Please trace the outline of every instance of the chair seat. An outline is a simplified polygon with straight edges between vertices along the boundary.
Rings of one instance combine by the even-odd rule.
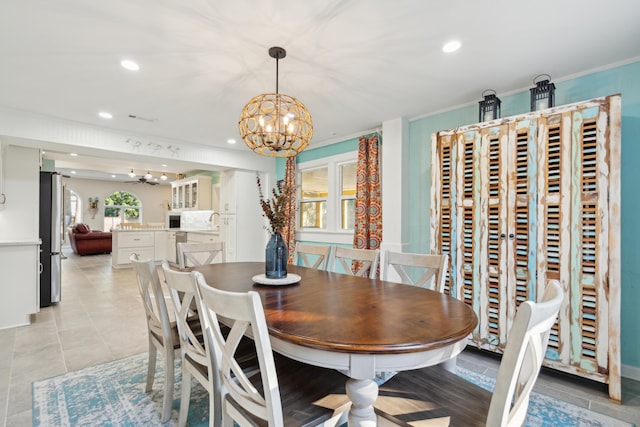
[[[283,413],[284,426],[317,426],[332,418],[337,413],[345,412],[342,406],[338,411],[309,403],[314,402],[331,395],[345,396],[344,401],[348,402],[345,389],[347,377],[335,370],[318,367],[299,362],[274,352],[274,359],[278,380]],[[237,410],[243,412],[253,420],[256,425],[267,426],[267,422],[244,412],[242,408],[227,395],[227,400],[235,406]],[[261,375],[248,376],[253,385],[258,389],[262,388]]]
[[[410,422],[429,419],[434,420],[449,417],[448,424],[443,421],[443,425],[466,427],[485,426],[492,395],[490,392],[448,371],[440,365],[417,370],[400,372],[380,387],[378,399],[374,405],[377,415],[397,425],[411,427]]]
[[[197,315],[190,318],[188,322],[191,328],[195,331],[197,331],[197,336],[202,344],[204,340],[202,332],[202,328],[200,324],[200,320]],[[172,340],[174,349],[180,348],[180,343],[179,334],[176,322],[172,321],[170,325],[172,333]],[[161,341],[163,338],[153,331],[149,331],[157,340]]]

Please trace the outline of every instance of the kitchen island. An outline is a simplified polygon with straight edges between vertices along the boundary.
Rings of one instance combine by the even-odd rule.
[[[133,227],[122,229],[112,229],[113,240],[112,257],[112,268],[125,268],[130,267],[130,259],[131,254],[135,253],[139,255],[140,259],[147,260],[151,259],[159,263],[166,259],[172,262],[176,262],[176,237],[178,233],[182,235],[185,241],[215,241],[219,239],[219,233],[217,230],[203,229],[178,229]]]

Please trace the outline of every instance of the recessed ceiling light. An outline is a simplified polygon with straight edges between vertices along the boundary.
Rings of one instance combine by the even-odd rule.
[[[160,165],[163,167],[167,167],[169,165],[165,164]]]
[[[99,117],[103,118],[104,119],[112,119],[112,117],[113,117],[111,113],[104,111],[98,113]]]
[[[461,43],[458,41],[451,41],[447,43],[442,47],[442,51],[446,53],[449,53],[457,51],[461,47]]]
[[[117,178],[115,177],[117,176],[112,174],[111,177],[113,178]]]
[[[76,174],[76,171],[71,171],[71,174]]]
[[[74,157],[79,155],[76,153],[70,153],[70,156],[74,156]]]
[[[227,142],[229,144],[235,144],[236,142],[236,140],[234,139],[228,139]]]
[[[135,62],[134,61],[125,59],[121,61],[121,66],[126,69],[132,71],[138,71],[140,68],[140,66]]]

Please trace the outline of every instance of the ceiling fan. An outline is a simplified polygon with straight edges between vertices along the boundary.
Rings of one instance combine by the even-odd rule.
[[[159,185],[157,184],[159,183],[150,181],[143,177],[141,177],[137,180],[131,181],[125,181],[125,183],[141,183],[151,185]]]

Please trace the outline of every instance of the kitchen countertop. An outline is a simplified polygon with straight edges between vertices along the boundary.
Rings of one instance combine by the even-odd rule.
[[[185,229],[181,228],[179,229],[171,228],[173,229],[165,228],[131,228],[127,229],[114,229],[110,231],[115,232],[139,232],[162,231],[170,231],[183,232],[203,234],[209,234],[218,235],[220,230],[204,229]]]
[[[0,241],[0,246],[20,246],[35,245],[39,245],[41,244],[41,240],[16,240],[12,241]]]

